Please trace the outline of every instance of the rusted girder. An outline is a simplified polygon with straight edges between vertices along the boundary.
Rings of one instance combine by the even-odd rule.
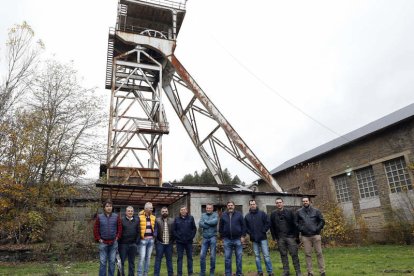
[[[170,55],[169,59],[172,65],[176,72],[186,84],[188,89],[189,89],[193,92],[195,97],[201,102],[204,107],[218,123],[222,129],[237,147],[240,151],[244,153],[246,157],[257,171],[257,172],[270,187],[278,192],[283,192],[282,188],[280,187],[267,169],[255,155],[231,125],[225,118],[208,97],[180,62],[174,55]]]

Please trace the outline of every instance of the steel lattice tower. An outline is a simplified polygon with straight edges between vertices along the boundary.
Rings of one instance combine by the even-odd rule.
[[[160,186],[162,182],[162,136],[169,133],[169,125],[165,115],[162,97],[166,96],[183,125],[200,156],[218,184],[224,184],[219,155],[224,152],[240,162],[265,181],[273,191],[283,192],[268,171],[250,149],[175,56],[176,39],[184,18],[187,1],[151,0],[119,0],[116,27],[109,30],[106,82],[106,88],[111,90],[110,120],[109,124],[107,160],[106,167],[108,184],[120,184],[154,186]],[[211,121],[208,123],[200,123],[201,119]]]

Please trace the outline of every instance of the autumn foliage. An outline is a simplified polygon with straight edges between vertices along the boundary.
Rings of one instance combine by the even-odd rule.
[[[326,223],[322,233],[322,235],[324,242],[332,246],[351,242],[354,234],[353,228],[346,219],[340,206],[336,204],[328,203],[323,208],[323,212]]]
[[[94,96],[95,90],[82,88],[76,71],[71,63],[67,64],[52,60],[44,60],[40,58],[41,52],[36,45],[44,45],[34,41],[34,32],[26,22],[10,29],[6,49],[6,59],[2,61],[6,72],[0,83],[0,137],[0,209],[0,243],[24,243],[42,241],[56,216],[56,203],[74,193],[78,177],[85,174],[85,166],[97,157],[103,147],[97,143],[97,130],[106,116],[102,115],[99,97]]]

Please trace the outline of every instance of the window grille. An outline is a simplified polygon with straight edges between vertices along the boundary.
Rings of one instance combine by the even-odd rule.
[[[413,189],[409,174],[407,170],[406,163],[403,157],[398,158],[383,162],[386,174],[390,189],[392,193],[400,192]]]
[[[345,174],[342,174],[344,175],[337,176],[333,178],[335,184],[336,194],[338,202],[347,202],[351,201],[350,185],[349,181],[349,177]]]
[[[373,170],[371,166],[359,170],[355,172],[356,174],[360,197],[362,198],[366,198],[376,196],[378,195],[378,189]]]

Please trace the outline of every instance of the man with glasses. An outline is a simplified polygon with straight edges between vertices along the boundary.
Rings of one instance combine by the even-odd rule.
[[[308,276],[313,276],[312,261],[312,248],[314,248],[316,252],[319,270],[321,276],[325,276],[325,267],[321,244],[321,238],[320,233],[324,226],[325,222],[321,212],[317,209],[312,207],[310,201],[310,197],[303,197],[302,199],[303,207],[298,210],[296,218],[296,223],[301,234],[302,240],[304,246],[305,254],[306,265],[307,265]]]
[[[296,276],[301,276],[300,265],[298,255],[298,250],[299,232],[297,231],[294,212],[291,210],[284,208],[284,203],[282,198],[277,198],[275,202],[276,204],[276,210],[271,213],[270,222],[270,228],[273,240],[277,241],[278,246],[283,267],[283,272],[282,276],[286,276],[290,275],[289,268],[288,251],[291,256],[294,268],[296,272]]]
[[[261,250],[265,262],[266,270],[269,276],[273,276],[272,265],[269,252],[269,248],[267,238],[267,232],[269,229],[269,220],[267,214],[260,210],[259,209],[255,200],[254,199],[249,201],[249,213],[245,217],[246,232],[249,234],[250,239],[253,243],[253,250],[255,255],[256,267],[258,272],[257,275],[259,276],[263,276],[263,271],[262,269],[260,252]]]

